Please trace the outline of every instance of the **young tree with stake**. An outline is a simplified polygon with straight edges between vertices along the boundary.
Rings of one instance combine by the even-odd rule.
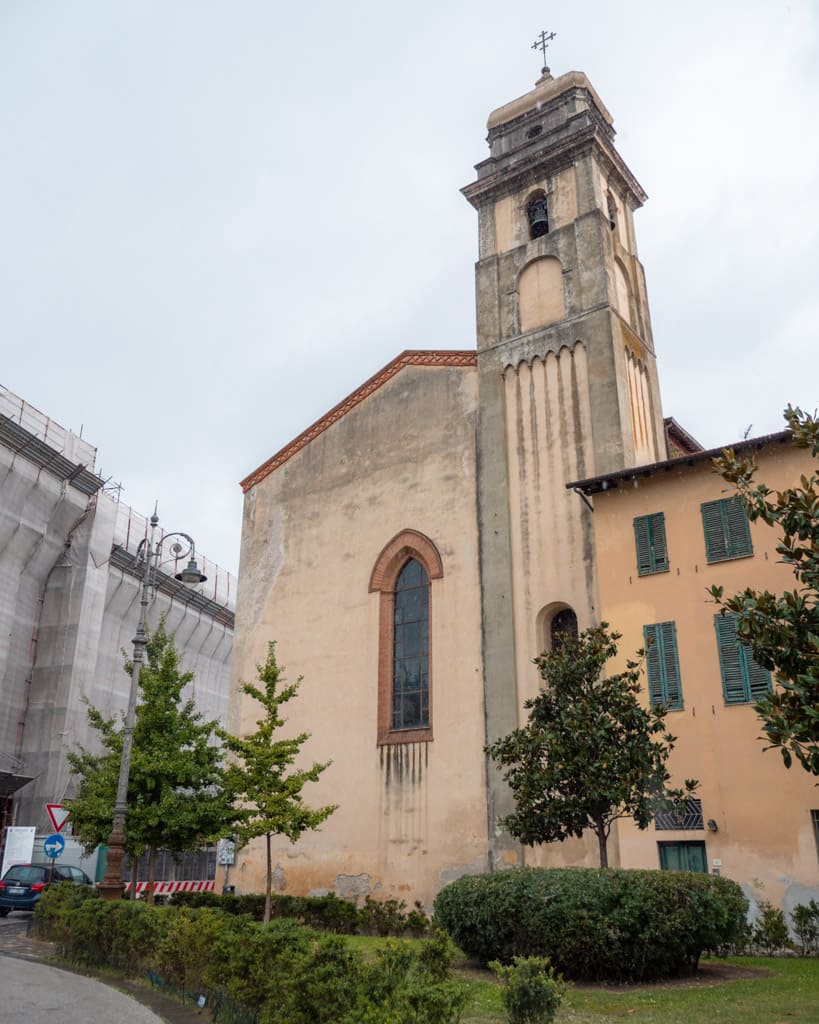
[[[292,684],[286,684],[275,656],[275,642],[269,642],[266,663],[257,666],[258,684],[243,682],[241,691],[261,704],[262,713],[256,724],[256,731],[243,738],[219,729],[219,736],[229,757],[226,773],[227,784],[241,805],[236,832],[240,846],[258,837],[265,837],[266,869],[264,923],[270,921],[272,896],[272,840],[274,835],[283,835],[295,843],[304,831],[317,829],[336,809],[336,804],[312,809],[303,800],[302,791],[307,783],[316,781],[332,762],[316,763],[305,769],[292,768],[301,748],[311,734],[303,732],[293,737],[283,737],[280,732],[286,721],[280,714],[280,707],[296,696],[302,677]]]

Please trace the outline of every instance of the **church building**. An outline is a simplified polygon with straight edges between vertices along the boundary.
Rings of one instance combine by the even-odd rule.
[[[584,629],[603,620],[594,492],[581,483],[621,478],[638,468],[696,456],[702,447],[663,414],[643,269],[638,258],[633,215],[647,197],[615,147],[613,119],[584,73],[570,72],[554,79],[547,68],[533,90],[493,112],[488,121],[489,154],[462,192],[478,213],[479,247],[476,269],[477,349],[404,352],[242,481],[245,499],[233,669],[233,730],[253,731],[259,707],[239,694],[240,680],[252,680],[273,638],[290,682],[303,675],[300,693],[286,708],[290,729],[310,731],[304,759],[334,762],[305,796],[310,804],[339,804],[319,832],[275,843],[276,885],[283,891],[431,901],[444,884],[460,876],[523,863],[597,865],[596,842],[584,839],[524,850],[496,824],[511,808],[511,796],[483,747],[525,721],[524,701],[535,694],[541,679],[531,661],[563,631]],[[243,892],[263,887],[264,852],[253,845],[241,851],[231,878]],[[635,867],[614,841],[612,863]]]

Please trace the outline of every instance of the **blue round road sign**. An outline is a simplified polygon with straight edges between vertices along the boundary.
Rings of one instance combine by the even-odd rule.
[[[56,832],[46,838],[43,845],[43,849],[45,854],[48,858],[55,859],[61,855],[65,847],[65,838]]]

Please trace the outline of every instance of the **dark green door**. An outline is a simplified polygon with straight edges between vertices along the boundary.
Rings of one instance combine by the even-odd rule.
[[[680,841],[678,842],[658,842],[661,870],[690,871],[708,873],[705,843],[701,841]]]

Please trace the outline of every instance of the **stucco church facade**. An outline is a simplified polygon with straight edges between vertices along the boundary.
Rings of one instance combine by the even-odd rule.
[[[618,474],[698,450],[697,444],[663,415],[643,270],[638,258],[633,215],[647,197],[615,147],[612,117],[584,74],[571,72],[554,79],[546,70],[532,91],[491,113],[488,123],[489,154],[463,192],[478,214],[479,250],[476,268],[477,342],[475,351],[406,351],[244,480],[245,502],[233,666],[233,729],[252,731],[258,708],[238,695],[239,680],[252,680],[272,638],[290,679],[303,676],[299,698],[288,706],[289,728],[311,732],[304,758],[334,761],[308,795],[309,802],[339,804],[321,831],[275,845],[277,886],[288,891],[430,900],[443,885],[460,875],[521,863],[596,864],[596,845],[579,839],[537,850],[523,850],[496,823],[510,807],[508,792],[483,747],[523,722],[523,703],[540,684],[532,659],[564,629],[581,629],[602,620],[592,497],[570,483]],[[231,878],[243,891],[261,888],[265,858],[253,845],[241,852]]]

